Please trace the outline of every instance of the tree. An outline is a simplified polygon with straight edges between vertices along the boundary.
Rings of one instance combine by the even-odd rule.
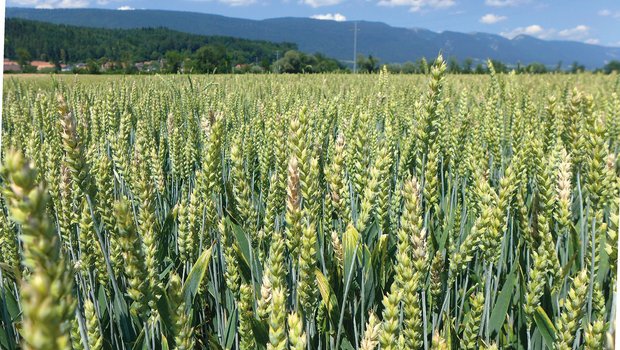
[[[457,60],[455,57],[450,57],[450,60],[449,58],[447,69],[449,73],[460,73],[461,71],[461,69]]]
[[[138,70],[133,61],[134,60],[129,59],[125,59],[123,63],[123,73],[128,74],[133,74],[138,72]],[[102,64],[102,65],[106,63],[105,60]],[[100,62],[102,61],[101,59]]]
[[[507,65],[502,62],[498,60],[491,60],[491,64],[492,63],[494,68],[497,73],[508,73],[509,70],[508,69]]]
[[[424,74],[428,74],[430,70],[428,63],[425,57],[422,57],[418,62],[420,72]]]
[[[573,74],[579,73],[585,71],[585,66],[580,64],[576,61],[575,60],[571,66],[570,72]]]
[[[17,61],[23,71],[28,65],[29,67],[31,60],[31,56],[28,50],[27,50],[23,48],[18,48],[16,51]]]
[[[312,73],[331,72],[345,70],[345,66],[337,60],[324,56],[323,54],[317,53],[310,55],[294,50],[290,50],[285,53],[283,57],[273,63],[271,68],[273,72],[280,73]]]
[[[266,57],[265,57],[260,61],[259,66],[262,70],[260,71],[267,71],[269,70],[270,60]]]
[[[406,74],[410,74],[419,73],[419,72],[415,64],[416,63],[414,63],[410,61],[406,61],[401,67],[401,72]]]
[[[288,50],[285,54],[280,60],[276,61],[275,65],[278,69],[279,72],[286,73],[298,73],[302,72],[302,68],[301,53],[297,51],[293,50]]]
[[[473,59],[468,57],[468,58],[465,59],[463,63],[463,67],[462,72],[466,74],[471,74],[472,72],[473,63]]]
[[[192,67],[194,72],[199,73],[212,73],[218,71],[223,71],[221,72],[229,71],[228,64],[227,53],[226,48],[222,45],[206,45],[197,50],[192,57]]]
[[[327,72],[331,72],[340,71],[345,69],[344,65],[338,61],[330,58],[320,53],[316,53],[313,55],[316,60],[316,67],[315,71],[318,73]]]
[[[547,68],[544,64],[535,62],[530,64],[526,67],[526,71],[531,74],[542,74],[547,73]]]
[[[183,57],[178,51],[167,51],[165,55],[165,71],[169,73],[178,73],[182,67]]]
[[[359,70],[363,72],[372,73],[377,72],[379,69],[379,62],[378,58],[371,56],[373,55],[368,55],[368,58],[361,54],[358,54],[357,61],[357,65]]]
[[[519,60],[516,65],[516,69],[515,69],[517,73],[524,73],[524,69],[522,64]]]
[[[606,64],[604,68],[604,72],[607,74],[614,72],[620,73],[620,61],[616,60],[612,60]]]
[[[95,60],[91,59],[87,61],[86,66],[87,72],[90,74],[99,74],[100,72],[100,65]]]
[[[67,57],[66,50],[63,48],[61,48],[60,51],[60,62],[62,63],[66,63],[67,61]]]

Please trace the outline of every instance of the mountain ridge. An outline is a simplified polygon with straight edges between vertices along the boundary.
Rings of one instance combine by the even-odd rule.
[[[236,18],[213,14],[183,11],[151,10],[132,10],[126,11],[102,9],[40,9],[7,7],[6,18],[21,18],[54,23],[89,27],[126,29],[150,27],[163,27],[192,34],[230,36],[246,39],[296,43],[301,51],[308,53],[318,52],[343,61],[353,61],[353,21],[338,22],[297,17],[283,17],[258,20]],[[620,59],[620,48],[569,41],[543,40],[524,35],[509,39],[496,34],[480,32],[466,33],[451,31],[436,32],[420,27],[408,28],[391,26],[383,22],[367,21],[356,21],[358,25],[358,53],[379,57],[383,63],[413,61],[422,57],[432,58],[442,51],[445,57],[455,57],[459,62],[471,57],[476,63],[491,58],[510,64],[539,62],[549,66],[554,66],[561,62],[567,65],[576,61],[588,68],[603,67],[609,60]]]

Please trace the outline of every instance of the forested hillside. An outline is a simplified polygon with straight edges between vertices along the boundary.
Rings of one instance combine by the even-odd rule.
[[[5,23],[5,56],[12,59],[39,60],[68,63],[102,59],[129,63],[166,58],[175,61],[184,61],[186,58],[211,62],[215,69],[220,64],[229,67],[236,64],[257,63],[267,66],[286,51],[296,49],[296,45],[291,43],[276,43],[217,36],[207,36],[184,33],[164,28],[116,29],[89,28],[55,24],[26,20],[8,18]]]

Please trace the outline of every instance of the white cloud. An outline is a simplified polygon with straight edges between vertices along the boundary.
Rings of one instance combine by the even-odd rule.
[[[342,0],[303,0],[303,3],[312,7],[315,8],[327,6],[331,6],[336,5],[344,1]]]
[[[479,22],[486,24],[494,24],[496,23],[504,20],[508,18],[505,16],[497,15],[489,13],[485,15],[480,18]]]
[[[50,0],[13,0],[10,2],[18,6],[33,7],[40,9],[69,8],[85,8],[90,7],[95,4],[101,6],[109,5],[110,3],[126,1],[124,0]],[[257,0],[216,0],[221,3],[233,6],[243,6],[253,4],[257,2]],[[124,5],[117,8],[117,10],[133,10],[136,8],[126,5]],[[339,2],[344,0],[303,0],[309,2],[316,2],[335,1]],[[211,1],[213,0],[206,0]]]
[[[588,26],[584,25],[579,25],[575,27],[558,31],[558,36],[564,38],[565,38],[573,40],[583,40],[584,38],[588,36],[590,28]]]
[[[96,1],[97,5],[104,6],[114,2],[118,3],[119,2],[123,2],[127,0],[98,0]],[[123,5],[122,7],[124,7]]]
[[[440,9],[452,7],[456,4],[455,0],[380,0],[377,5],[391,7],[404,6],[409,7],[409,11],[416,12],[427,9]]]
[[[231,6],[235,7],[240,6],[246,6],[254,4],[258,2],[258,0],[215,0],[220,3]],[[214,0],[189,0],[187,1],[204,2],[211,2]],[[119,0],[115,0],[113,1],[117,1]]]
[[[14,0],[12,2],[18,5],[23,6],[34,7],[40,9],[67,8],[84,8],[89,6],[89,0]]]
[[[256,3],[256,0],[217,0],[221,3],[231,6],[245,6],[250,5]]]
[[[522,35],[528,35],[543,39],[548,38],[550,31],[545,29],[539,25],[536,24],[525,27],[518,27],[508,32],[501,32],[500,35],[511,39],[517,36]]]
[[[499,34],[510,39],[520,35],[527,35],[541,39],[550,40],[563,40],[578,41],[590,44],[598,44],[600,43],[599,39],[593,38],[590,37],[590,27],[586,25],[577,25],[576,27],[559,30],[552,28],[545,28],[539,25],[534,24],[526,27],[518,27],[510,31],[501,33]]]
[[[319,20],[330,20],[340,22],[346,21],[346,17],[343,15],[339,13],[328,13],[326,14],[319,14],[311,16],[311,18]]]
[[[7,1],[10,3],[6,5],[9,6],[11,3],[20,6],[34,6],[41,1],[33,0],[13,0],[11,1]]]
[[[608,9],[602,9],[604,10],[600,10],[598,13],[599,16],[615,18],[616,19],[620,19],[620,11],[615,11],[615,12]]]
[[[527,2],[527,0],[485,0],[485,4],[488,6],[497,7],[507,7],[516,6],[521,4]]]

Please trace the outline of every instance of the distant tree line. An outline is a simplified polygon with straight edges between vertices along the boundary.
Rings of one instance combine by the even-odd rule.
[[[574,62],[565,69],[560,61],[555,67],[549,67],[541,63],[531,63],[526,65],[518,63],[515,65],[510,65],[498,60],[491,60],[495,70],[498,73],[508,73],[514,70],[518,74],[535,74],[558,73],[567,73],[574,74],[586,71],[585,65]],[[452,74],[487,74],[489,71],[486,62],[479,62],[475,63],[473,59],[467,58],[460,63],[456,58],[452,57],[447,61],[447,71]],[[390,63],[386,64],[387,70],[392,73],[407,74],[428,74],[431,64],[423,57],[414,62],[410,61],[403,63]],[[382,65],[380,59],[371,55],[366,56],[359,53],[356,62],[357,72],[368,73],[374,73],[379,71]],[[614,72],[620,73],[620,61],[612,60],[603,67],[592,71],[596,73],[601,72],[607,74]]]
[[[342,72],[348,71],[345,65],[335,59],[327,57],[319,53],[312,55],[305,54],[301,52],[291,50],[291,51],[286,52],[282,58],[274,62],[271,67],[272,72],[279,73],[320,73],[341,71]]]

